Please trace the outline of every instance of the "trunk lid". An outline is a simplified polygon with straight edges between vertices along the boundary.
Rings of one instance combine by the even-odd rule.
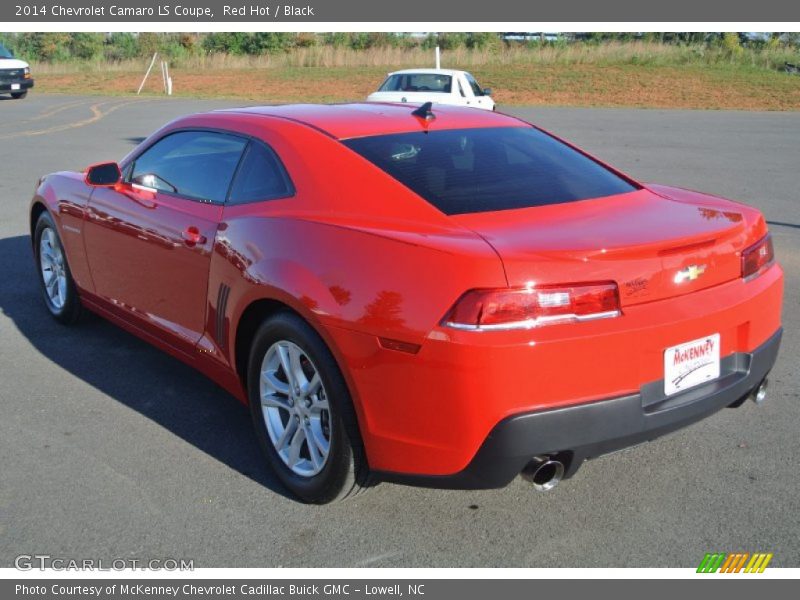
[[[515,210],[457,215],[452,218],[481,236],[492,245],[502,260],[510,286],[607,281],[617,281],[622,307],[686,294],[739,278],[741,274],[740,252],[755,240],[748,233],[748,212],[756,212],[741,205],[720,200],[702,202],[703,195],[675,199],[643,189],[634,192],[597,199]]]

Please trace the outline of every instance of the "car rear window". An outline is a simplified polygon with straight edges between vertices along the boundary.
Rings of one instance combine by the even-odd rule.
[[[548,205],[608,196],[635,191],[637,187],[590,158],[548,135],[532,127],[506,127],[447,130],[396,134],[348,139],[343,143],[412,190],[447,215],[505,210]]]
[[[251,141],[239,166],[229,193],[228,204],[237,204],[288,197],[294,193],[294,189],[284,168],[273,151],[259,142]]]
[[[433,73],[407,73],[405,74],[397,74],[389,76],[381,86],[378,91],[385,92],[397,91],[416,92],[451,93],[452,85],[452,76]]]

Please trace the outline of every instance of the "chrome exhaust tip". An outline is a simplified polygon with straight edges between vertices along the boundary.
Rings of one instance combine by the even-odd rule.
[[[520,475],[527,481],[531,483],[535,491],[540,492],[545,492],[551,490],[557,486],[564,476],[565,468],[564,464],[560,461],[547,457],[534,457],[526,466]]]
[[[751,395],[751,398],[756,405],[761,406],[766,399],[768,387],[768,380],[765,378],[753,392]]]

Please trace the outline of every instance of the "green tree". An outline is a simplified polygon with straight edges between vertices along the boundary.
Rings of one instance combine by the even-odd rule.
[[[364,50],[370,48],[370,41],[369,34],[364,32],[359,32],[351,34],[350,39],[350,47],[355,50]]]
[[[70,54],[76,58],[86,60],[93,60],[102,58],[105,40],[105,35],[100,33],[80,32],[71,34],[69,45]]]
[[[131,33],[123,32],[117,32],[111,34],[106,40],[104,51],[105,55],[108,60],[117,61],[132,59],[140,55],[136,36]]]
[[[141,56],[149,57],[159,50],[160,43],[158,34],[153,32],[143,32],[138,34],[137,40],[138,54]]]
[[[319,40],[317,35],[313,33],[298,33],[293,42],[294,47],[312,47],[317,45]]]
[[[247,33],[239,32],[216,32],[208,34],[204,39],[202,46],[207,53],[226,53],[236,55],[242,55],[247,53],[248,45],[249,42]]]
[[[45,32],[43,33],[28,33],[20,35],[20,39],[27,50],[26,55],[35,60],[50,62],[68,60],[70,57],[70,47],[71,38],[70,33]]]
[[[345,32],[330,32],[324,35],[324,44],[336,47],[344,47],[349,46],[350,42],[350,37],[349,33]]]
[[[467,39],[468,37],[466,33],[440,33],[438,37],[438,45],[443,50],[451,50],[463,47],[467,45]]]
[[[732,56],[740,54],[743,52],[739,34],[735,32],[725,32],[722,37],[722,46],[725,51]]]
[[[280,32],[259,32],[250,35],[244,45],[245,54],[258,55],[270,53],[275,53],[288,51],[292,46],[294,42],[293,35],[288,33]]]
[[[466,42],[467,47],[480,50],[484,49],[488,49],[492,50],[497,49],[502,46],[502,41],[497,33],[491,32],[474,32],[468,34]]]

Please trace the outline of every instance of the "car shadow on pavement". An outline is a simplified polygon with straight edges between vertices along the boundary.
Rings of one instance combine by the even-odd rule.
[[[101,318],[90,313],[83,316],[77,325],[68,327],[57,323],[48,313],[43,303],[32,256],[29,235],[0,239],[0,273],[4,281],[0,288],[0,311],[12,321],[22,335],[48,359],[113,399],[138,412],[212,457],[274,492],[288,498],[293,498],[269,469],[258,445],[247,408],[200,373]]]

